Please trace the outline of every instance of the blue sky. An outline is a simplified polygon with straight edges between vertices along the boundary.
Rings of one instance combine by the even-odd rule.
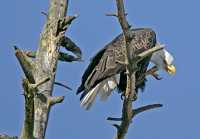
[[[199,17],[200,9],[199,7],[200,3],[198,0],[169,0],[165,1],[155,0],[151,1],[147,0],[126,0],[126,7],[128,14],[128,21],[135,27],[150,27],[154,29],[160,42],[166,44],[168,50],[175,56],[175,64],[177,68],[177,74],[174,76],[170,76],[163,72],[159,73],[165,78],[161,81],[157,81],[149,77],[147,85],[144,93],[140,93],[139,98],[134,104],[135,107],[153,103],[161,103],[165,106],[160,109],[149,111],[135,117],[129,129],[127,139],[137,138],[142,139],[165,139],[174,138],[178,139],[199,138],[200,120],[199,102],[200,94],[200,77],[199,73],[200,69],[199,53],[200,49],[199,44],[200,21]],[[80,16],[70,27],[67,33],[79,46],[83,50],[84,62],[78,63],[59,63],[56,80],[65,82],[75,90],[72,92],[67,92],[62,88],[55,86],[54,95],[65,95],[66,98],[64,102],[52,108],[46,135],[47,139],[65,138],[74,139],[112,139],[116,131],[106,119],[109,116],[121,116],[121,101],[119,96],[115,93],[110,97],[108,102],[102,104],[98,99],[90,111],[86,111],[79,106],[79,97],[75,95],[75,91],[80,83],[81,76],[88,64],[91,57],[100,49],[117,35],[121,32],[119,24],[115,18],[105,16],[106,13],[115,11],[115,0],[88,0],[86,1],[80,0],[70,1],[69,14],[79,14]],[[19,135],[24,116],[24,99],[22,93],[21,81],[23,73],[14,55],[12,47],[14,44],[25,50],[36,50],[38,46],[39,35],[45,22],[45,18],[40,11],[47,11],[48,1],[34,0],[7,0],[1,2],[0,9],[0,15],[1,19],[0,26],[0,83],[1,90],[0,95],[0,133],[6,133],[12,135]]]

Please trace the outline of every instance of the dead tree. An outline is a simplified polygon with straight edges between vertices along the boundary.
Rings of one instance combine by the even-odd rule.
[[[135,73],[137,69],[137,63],[141,60],[150,55],[156,51],[157,51],[163,48],[160,48],[154,47],[138,55],[135,55],[134,58],[136,60],[131,60],[131,58],[130,51],[128,46],[131,45],[132,37],[130,31],[131,33],[131,27],[128,23],[126,19],[126,17],[127,13],[125,13],[124,4],[123,0],[116,0],[117,12],[114,14],[106,14],[109,16],[113,16],[117,17],[120,24],[122,31],[123,29],[123,34],[125,42],[124,53],[125,51],[125,62],[127,78],[127,84],[123,102],[122,114],[121,118],[110,118],[109,116],[108,120],[121,121],[121,125],[114,124],[113,126],[117,128],[117,132],[115,138],[116,139],[124,139],[126,134],[127,134],[129,126],[132,122],[132,119],[138,114],[147,110],[148,110],[156,108],[163,106],[160,104],[154,104],[145,106],[135,109],[134,109],[132,105],[135,95],[136,97],[135,88],[135,84],[136,82],[135,77]]]
[[[51,109],[54,104],[60,103],[64,100],[64,96],[53,96],[53,88],[54,88],[56,72],[58,60],[65,61],[77,61],[81,59],[81,52],[79,48],[70,39],[65,36],[65,33],[71,23],[77,16],[66,16],[68,4],[68,0],[50,0],[49,6],[48,13],[45,14],[47,20],[40,37],[39,49],[35,52],[26,52],[21,50],[15,46],[14,48],[16,56],[22,68],[25,75],[22,85],[24,90],[25,104],[25,116],[23,125],[19,139],[44,139],[46,130],[48,124],[49,114]],[[75,54],[75,56],[67,55],[69,54],[60,51],[61,46],[66,48],[66,50],[71,51]],[[18,138],[16,137],[10,137],[6,135],[1,135],[0,139],[5,139]],[[61,83],[56,84],[62,85]]]

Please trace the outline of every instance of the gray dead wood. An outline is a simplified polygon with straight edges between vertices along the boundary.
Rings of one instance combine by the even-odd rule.
[[[19,48],[15,47],[15,54],[23,70],[25,75],[25,79],[23,79],[23,84],[25,100],[25,115],[24,122],[19,139],[44,139],[46,130],[48,124],[49,114],[51,109],[54,104],[60,103],[64,100],[64,96],[60,96],[54,97],[52,94],[54,86],[57,64],[60,54],[59,50],[61,45],[67,45],[66,50],[69,46],[72,51],[74,47],[71,48],[67,43],[67,41],[74,45],[73,42],[64,36],[65,32],[71,23],[77,16],[66,16],[67,9],[68,5],[68,0],[50,0],[48,13],[46,14],[47,18],[46,24],[45,24],[42,32],[40,35],[40,40],[38,50],[36,51],[34,56],[35,58],[34,60],[28,57],[26,53],[20,50]],[[80,54],[80,49],[73,50],[77,53],[79,60],[81,56]],[[68,55],[62,54],[64,55],[62,60],[68,60]],[[65,43],[62,41],[65,40]]]
[[[120,125],[114,124],[113,126],[117,128],[117,133],[115,137],[115,139],[124,139],[126,134],[127,134],[129,126],[132,122],[133,117],[139,113],[155,108],[163,106],[159,104],[145,106],[137,109],[133,109],[132,102],[133,104],[133,99],[135,96],[136,95],[135,90],[136,79],[135,78],[135,73],[137,69],[137,63],[141,60],[155,52],[163,48],[153,48],[138,55],[139,56],[135,55],[134,58],[136,60],[131,61],[131,56],[129,52],[129,45],[131,44],[132,36],[130,35],[131,29],[130,31],[131,26],[128,23],[126,19],[126,17],[127,13],[125,13],[124,2],[123,0],[116,0],[117,10],[117,14],[113,14],[118,18],[118,20],[123,31],[123,35],[125,40],[125,47],[124,47],[126,54],[125,59],[127,78],[127,83],[124,100],[123,101],[122,114],[121,118],[110,118],[108,119],[115,120],[121,120],[121,121]]]

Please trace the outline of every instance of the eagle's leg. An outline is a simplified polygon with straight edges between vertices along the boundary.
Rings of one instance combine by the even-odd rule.
[[[146,75],[152,75],[155,79],[160,80],[163,78],[159,76],[160,75],[156,73],[158,70],[159,69],[155,66],[151,68],[146,72]]]

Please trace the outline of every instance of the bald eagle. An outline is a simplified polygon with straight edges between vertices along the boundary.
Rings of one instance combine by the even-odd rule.
[[[85,71],[82,77],[82,81],[80,86],[77,91],[77,94],[82,93],[80,98],[81,102],[81,106],[85,108],[85,109],[89,109],[93,103],[98,93],[101,99],[101,100],[105,101],[114,89],[117,88],[120,92],[124,92],[126,88],[126,76],[125,71],[126,73],[125,65],[122,63],[125,63],[125,55],[123,47],[125,44],[122,33],[109,43],[94,56],[89,65]],[[172,55],[164,49],[154,53],[152,56],[148,56],[138,63],[138,69],[135,74],[136,78],[136,94],[139,89],[144,90],[146,79],[146,75],[149,74],[153,76],[157,79],[160,79],[157,74],[156,71],[160,69],[166,70],[168,73],[173,74],[175,71],[175,67],[172,65],[173,59]],[[160,44],[156,42],[156,36],[155,32],[151,29],[147,28],[140,28],[136,29],[132,29],[131,34],[132,38],[130,48],[130,54],[134,59],[134,54],[139,54],[155,46]],[[150,61],[156,65],[154,67],[147,71],[148,66]]]

